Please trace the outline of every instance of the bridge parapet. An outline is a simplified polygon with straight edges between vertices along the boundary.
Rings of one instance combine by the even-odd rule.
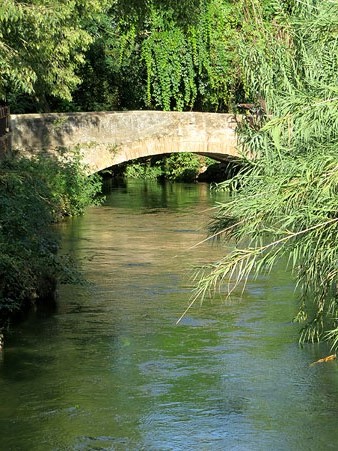
[[[12,149],[24,154],[28,154],[67,152],[77,148],[82,152],[85,164],[89,166],[89,172],[94,173],[117,164],[143,157],[178,152],[193,152],[221,160],[225,160],[237,156],[235,128],[236,122],[233,115],[216,113],[144,111],[140,111],[36,114],[18,115],[11,115],[12,143]]]

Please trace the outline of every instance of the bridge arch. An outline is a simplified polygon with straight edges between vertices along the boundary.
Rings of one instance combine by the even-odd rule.
[[[236,121],[233,115],[215,113],[146,111],[142,111],[37,114],[17,115],[11,115],[12,143],[12,149],[22,154],[37,154],[43,152],[55,154],[59,152],[67,152],[79,147],[90,173],[94,173],[121,163],[140,158],[169,154],[179,152],[190,152],[206,156],[222,161],[238,156],[235,131]]]

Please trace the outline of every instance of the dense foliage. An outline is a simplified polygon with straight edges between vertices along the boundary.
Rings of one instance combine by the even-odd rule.
[[[211,0],[207,2],[202,0],[196,6],[197,13],[191,17],[194,19],[183,23],[177,20],[174,8],[165,10],[155,7],[155,1],[151,6],[149,13],[148,35],[142,44],[141,55],[146,67],[147,79],[146,105],[155,108],[160,108],[166,110],[181,110],[195,107],[212,111],[229,108],[234,99],[238,79],[236,71],[236,61],[234,49],[235,29],[238,19],[235,8],[232,4],[223,0]]]
[[[0,166],[0,326],[10,316],[38,301],[53,298],[57,280],[70,280],[77,277],[76,272],[66,259],[57,255],[58,237],[51,224],[65,215],[80,214],[87,205],[97,202],[96,196],[99,185],[97,177],[87,179],[82,166],[76,156],[74,159],[62,162],[51,160],[35,160],[3,161]]]
[[[202,109],[210,111],[229,109],[240,89],[240,79],[236,62],[235,37],[239,19],[238,9],[235,3],[227,0],[194,0],[179,2],[168,0],[157,1],[156,0],[132,2],[117,1],[109,11],[110,21],[105,14],[101,19],[99,35],[92,47],[96,53],[89,52],[89,59],[84,74],[84,82],[79,91],[84,95],[90,85],[96,86],[97,76],[99,74],[102,90],[97,89],[97,93],[103,105],[106,98],[115,103],[109,106],[133,108],[155,108],[167,110]],[[100,68],[97,67],[97,54],[100,60]],[[80,104],[82,99],[75,94],[75,97]]]
[[[97,0],[72,0],[68,1],[32,0],[25,1],[19,0],[1,0],[0,5],[0,99],[19,106],[37,110],[45,110],[49,108],[47,97],[55,97],[66,100],[70,100],[72,91],[80,81],[77,71],[84,61],[84,53],[94,39],[86,29],[87,24],[103,9],[105,3]],[[21,94],[31,94],[23,97],[19,103]]]
[[[107,0],[103,2],[96,0],[85,1],[79,0],[52,2],[48,0],[4,0],[0,5],[0,98],[10,103],[14,112],[24,112],[45,111],[50,109],[67,110],[100,110],[122,108],[155,108],[169,110],[199,109],[211,111],[228,111],[241,91],[241,82],[237,60],[236,36],[240,21],[238,3],[230,0],[187,0],[180,2],[169,0],[145,0],[137,1]]]
[[[175,153],[164,157],[145,159],[145,161],[138,160],[127,165],[123,172],[123,175],[129,178],[155,179],[164,179],[172,181],[191,182],[195,182],[199,174],[210,164],[214,162],[213,160],[190,153]]]
[[[269,18],[258,0],[247,0],[243,4],[249,23],[245,25],[247,31],[240,47],[247,92],[256,100],[258,114],[242,124],[242,144],[249,157],[260,157],[248,162],[245,170],[222,188],[232,188],[232,201],[221,206],[212,228],[213,232],[233,240],[235,250],[205,271],[198,290],[201,295],[209,289],[225,282],[235,289],[239,284],[243,286],[250,275],[268,271],[285,256],[301,294],[298,320],[303,323],[301,341],[331,339],[334,347],[338,345],[338,269],[337,265],[338,247],[336,238],[338,231],[337,197],[338,189],[338,147],[338,3],[328,0],[306,0],[290,2],[280,0],[270,1]]]

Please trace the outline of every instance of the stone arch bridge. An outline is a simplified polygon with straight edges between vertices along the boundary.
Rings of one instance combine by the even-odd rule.
[[[229,160],[237,156],[235,131],[236,121],[233,115],[216,113],[144,111],[107,112],[65,113],[11,115],[12,145],[12,150],[25,155],[29,154],[50,153],[55,155],[79,148],[90,173],[94,173],[118,164],[139,158],[177,152],[191,152],[213,158],[220,161]]]

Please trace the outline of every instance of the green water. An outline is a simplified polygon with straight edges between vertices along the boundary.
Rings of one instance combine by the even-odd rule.
[[[204,232],[214,202],[223,198],[210,193],[207,185],[179,185],[129,182],[126,186],[115,187],[104,206],[90,209],[83,217],[68,222],[61,227],[64,252],[69,252],[81,263],[84,274],[92,284],[90,288],[61,286],[57,310],[51,315],[32,314],[26,321],[10,331],[0,362],[0,450],[301,450],[336,450],[338,445],[337,415],[338,411],[338,366],[336,362],[310,367],[309,363],[329,352],[324,346],[307,346],[302,349],[297,344],[297,326],[291,322],[296,308],[292,284],[282,267],[270,276],[250,282],[245,292],[226,302],[215,299],[193,307],[178,326],[174,324],[188,304],[191,292],[190,267],[221,257],[226,250],[210,243],[193,246],[205,237]]]

